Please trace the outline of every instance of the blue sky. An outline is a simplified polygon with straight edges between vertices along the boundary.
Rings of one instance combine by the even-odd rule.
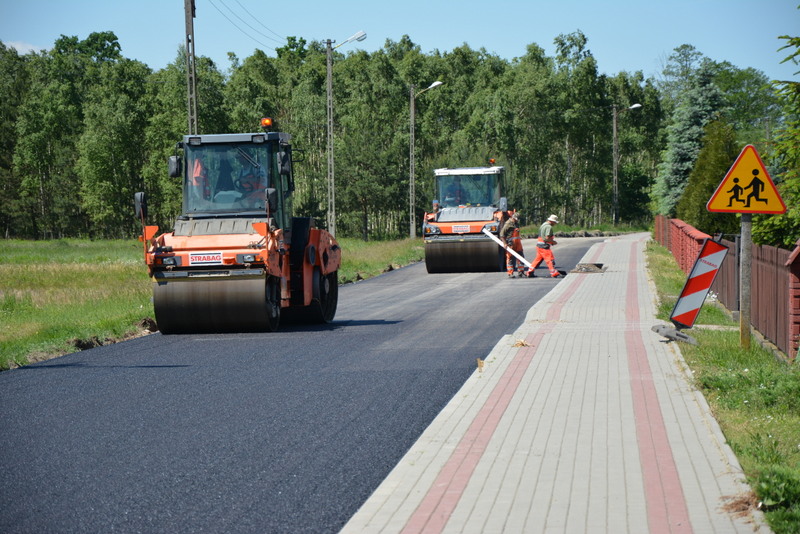
[[[435,50],[446,52],[465,43],[510,60],[525,54],[527,44],[536,43],[550,55],[554,54],[553,38],[580,30],[588,37],[588,46],[603,73],[642,71],[645,76],[658,77],[669,55],[680,44],[690,44],[715,61],[725,60],[740,68],[754,67],[772,79],[797,80],[798,65],[782,62],[788,51],[777,52],[784,43],[778,35],[800,36],[800,0],[493,0],[402,0],[391,2],[376,0],[333,1],[305,0],[196,0],[195,54],[212,58],[223,71],[229,67],[227,52],[232,51],[242,59],[252,54],[257,47],[274,56],[274,48],[284,45],[286,36],[304,37],[307,41],[332,39],[340,43],[361,29],[368,34],[367,40],[342,45],[340,52],[381,49],[388,38],[396,42],[405,34],[427,54]],[[175,59],[185,31],[183,0],[0,0],[0,40],[22,51],[49,48],[61,34],[85,38],[93,31],[112,31],[117,35],[125,57],[137,59],[158,70]]]

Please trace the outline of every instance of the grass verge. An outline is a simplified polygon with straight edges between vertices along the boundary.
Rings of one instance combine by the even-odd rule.
[[[774,354],[754,341],[748,350],[741,348],[738,323],[734,323],[721,308],[707,302],[702,308],[691,334],[699,342],[698,346],[681,344],[680,348],[697,386],[704,395],[729,444],[736,455],[761,506],[768,524],[776,534],[800,533],[800,368],[775,358]],[[647,248],[648,269],[655,282],[660,301],[659,319],[667,321],[686,277],[677,265],[668,250],[651,241]],[[705,329],[699,326],[709,324],[731,326],[725,330]]]
[[[152,289],[142,257],[142,244],[135,240],[101,241],[66,239],[39,241],[5,240],[0,258],[0,371],[144,333],[153,324]],[[340,271],[340,282],[345,283],[365,279],[422,259],[424,253],[421,240],[408,239],[388,242],[365,242],[354,239],[341,239],[343,261]]]
[[[339,271],[339,283],[347,283],[369,278],[399,267],[420,261],[424,258],[424,250],[422,240],[408,238],[403,240],[389,241],[376,241],[366,242],[358,239],[348,238],[336,238],[342,248],[342,264]]]

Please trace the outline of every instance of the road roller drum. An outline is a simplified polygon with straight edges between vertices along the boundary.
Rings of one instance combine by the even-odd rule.
[[[429,241],[425,243],[425,260],[427,271],[431,273],[464,272],[493,272],[502,270],[504,259],[503,252],[497,244],[489,240],[478,240],[453,241],[449,242],[441,241]]]
[[[154,283],[153,302],[157,325],[162,333],[272,331],[277,329],[280,318],[280,307],[279,294],[275,290],[275,284],[268,282],[266,276],[246,277],[234,277],[212,274],[207,276],[170,280],[162,280]]]

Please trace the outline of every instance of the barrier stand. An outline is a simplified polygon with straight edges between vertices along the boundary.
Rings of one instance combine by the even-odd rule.
[[[692,327],[723,261],[727,254],[728,248],[720,243],[721,234],[715,239],[706,239],[694,264],[671,314],[670,319],[675,328],[671,328],[665,325],[657,325],[652,328],[653,331],[671,340],[682,341],[695,345],[699,344],[695,339],[680,331]]]

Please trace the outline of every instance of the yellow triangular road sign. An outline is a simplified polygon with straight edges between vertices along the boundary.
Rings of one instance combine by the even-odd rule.
[[[754,146],[746,145],[707,204],[707,211],[712,212],[755,213],[781,214],[786,212],[786,207]]]

